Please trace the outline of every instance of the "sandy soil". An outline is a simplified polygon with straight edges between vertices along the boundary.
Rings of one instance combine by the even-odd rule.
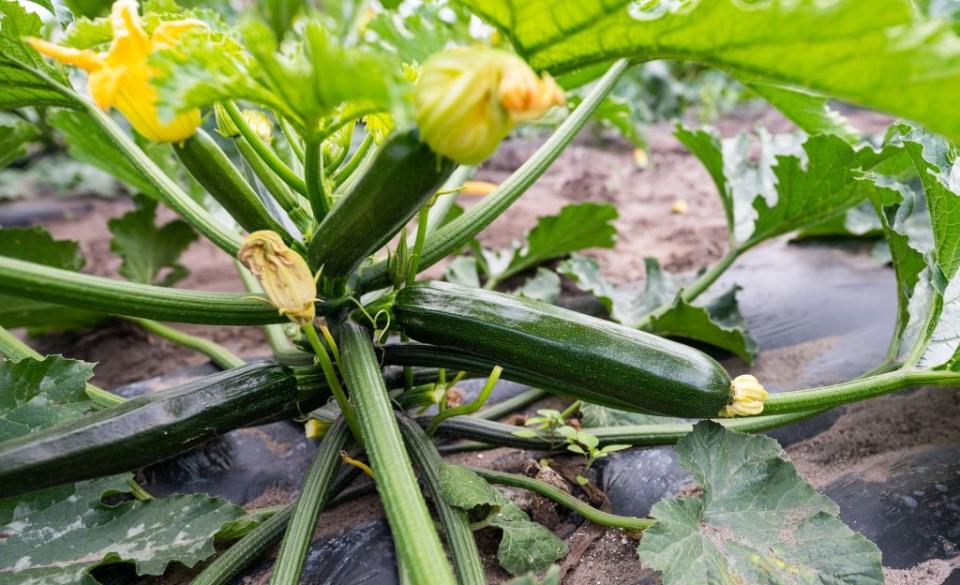
[[[577,141],[513,209],[495,222],[481,237],[486,245],[502,246],[533,226],[537,217],[555,212],[570,201],[609,201],[618,206],[620,239],[615,249],[591,252],[611,280],[627,282],[643,277],[643,257],[655,256],[670,269],[694,269],[721,256],[726,240],[720,204],[708,175],[671,135],[669,127],[659,126],[650,131],[650,168],[641,171],[634,166],[631,149],[619,142],[600,143],[589,139]],[[827,431],[786,451],[804,476],[820,488],[842,473],[867,467],[886,457],[925,446],[956,442],[960,434],[954,423],[960,413],[960,396],[942,390],[923,390],[911,396],[890,396],[852,407]],[[95,382],[107,387],[205,362],[202,356],[147,335],[128,323],[112,322],[94,330],[34,340],[39,350],[99,362]],[[634,539],[616,530],[598,534],[563,580],[566,585],[586,585],[657,582],[637,562]],[[88,260],[87,273],[113,275],[120,261],[110,254],[105,220],[128,209],[129,201],[92,201],[92,211],[74,220],[47,223],[56,237],[78,239]],[[242,291],[230,261],[209,243],[198,242],[189,249],[184,260],[192,274],[179,286],[207,290]],[[754,369],[764,372],[764,378],[788,386],[801,365],[831,348],[835,340],[826,339],[801,346],[762,353]],[[245,357],[268,353],[258,328],[182,326],[186,331],[209,336]],[[366,497],[324,513],[317,534],[325,535],[376,517],[381,513],[374,497]],[[529,143],[510,143],[480,171],[478,179],[501,181],[536,148]],[[908,570],[887,571],[888,582],[898,585],[942,583],[952,568],[948,562],[932,561]],[[530,455],[503,449],[457,456],[457,460],[504,469],[523,469]],[[770,111],[744,113],[718,124],[724,134],[760,122],[775,130],[788,130],[789,124]],[[878,130],[885,120],[878,116],[857,114],[856,121],[862,128]],[[294,493],[267,493],[257,502],[264,505],[290,501]],[[672,215],[670,205],[682,198],[690,208],[686,215]],[[491,565],[490,583],[503,583],[507,576]],[[571,545],[583,534],[573,530]]]

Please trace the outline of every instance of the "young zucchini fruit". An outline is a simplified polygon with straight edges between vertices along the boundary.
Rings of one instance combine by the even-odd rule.
[[[436,154],[420,141],[418,133],[414,130],[395,133],[381,146],[371,166],[338,201],[321,223],[309,244],[308,255],[311,267],[316,271],[322,267],[324,276],[343,277],[355,270],[363,260],[384,246],[434,194],[454,169],[455,163]]]
[[[295,369],[272,363],[254,363],[213,375],[173,388],[139,397],[61,425],[13,439],[0,445],[0,498],[14,496],[54,485],[133,470],[171,457],[221,434],[240,427],[261,424],[307,412],[325,402],[329,395],[321,376],[311,369]]]
[[[440,282],[422,282],[404,288],[397,294],[394,306],[395,322],[414,340],[440,345],[456,346],[490,360],[504,368],[506,378],[513,368],[545,382],[542,389],[573,395],[587,401],[616,408],[680,417],[704,418],[737,414],[760,414],[733,408],[748,401],[754,406],[762,389],[753,377],[747,397],[741,396],[723,368],[709,356],[688,346],[613,323],[521,297]]]
[[[247,231],[270,230],[280,234],[288,244],[294,243],[292,238],[280,223],[272,217],[256,193],[222,151],[210,135],[199,128],[196,134],[180,144],[174,144],[174,151],[195,180]]]

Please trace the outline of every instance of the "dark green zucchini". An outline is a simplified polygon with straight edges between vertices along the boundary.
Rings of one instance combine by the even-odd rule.
[[[280,234],[288,245],[293,243],[293,239],[280,223],[272,217],[253,189],[234,166],[212,138],[200,128],[196,134],[182,143],[174,145],[174,151],[195,180],[247,231],[270,230]]]
[[[317,407],[326,401],[329,395],[321,376],[310,369],[297,370],[273,363],[255,363],[209,376],[168,390],[149,394],[54,427],[20,437],[0,444],[0,499],[63,483],[129,471],[166,459],[233,429],[291,417]]]
[[[731,400],[731,381],[725,370],[712,358],[693,348],[636,330],[529,299],[441,282],[422,282],[402,289],[397,295],[394,307],[395,321],[413,340],[458,347],[491,360],[505,369],[505,376],[514,368],[550,383],[542,385],[543,389],[569,394],[588,401],[617,408],[691,418],[715,417]]]
[[[453,170],[455,163],[436,154],[420,141],[417,131],[411,130],[393,134],[380,148],[371,166],[338,201],[322,221],[309,245],[308,256],[311,267],[316,270],[323,266],[323,276],[340,277],[348,275],[366,258],[384,246],[434,194]]]

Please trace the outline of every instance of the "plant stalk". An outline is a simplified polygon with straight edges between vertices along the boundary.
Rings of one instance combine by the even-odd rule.
[[[440,477],[440,467],[443,462],[441,456],[432,442],[420,427],[411,418],[400,414],[398,421],[410,455],[420,472],[425,485],[430,494],[434,507],[438,513],[451,554],[459,585],[484,585],[485,581],[484,569],[477,547],[472,528],[465,514],[446,503],[442,496]]]
[[[331,204],[324,185],[324,166],[322,144],[316,139],[307,140],[304,167],[307,196],[317,222],[321,222],[330,210]]]
[[[306,195],[307,191],[305,181],[291,170],[279,157],[270,146],[263,142],[257,134],[250,128],[236,104],[231,101],[226,101],[222,104],[230,119],[261,160],[272,169],[278,177],[297,192]]]
[[[363,437],[354,410],[335,370],[325,346],[318,336],[314,325],[310,323],[301,327],[315,353],[326,380],[354,437],[358,443],[363,443]]]
[[[0,292],[115,315],[152,319],[164,321],[224,325],[256,325],[286,321],[266,299],[242,294],[195,291],[148,285],[84,274],[0,256]]]
[[[225,347],[211,340],[189,334],[153,320],[133,317],[127,317],[128,320],[163,338],[183,346],[200,352],[207,356],[217,365],[223,369],[230,369],[244,365],[247,362]]]
[[[341,419],[332,426],[322,440],[317,452],[307,471],[300,493],[293,507],[293,511],[283,539],[270,581],[270,585],[297,585],[300,581],[304,560],[315,529],[318,517],[330,497],[329,488],[340,465],[340,452],[346,443],[348,436],[348,428]]]
[[[377,488],[392,531],[399,559],[409,572],[413,582],[435,585],[453,585],[456,581],[420,490],[401,436],[369,333],[357,323],[348,320],[342,326],[340,347],[344,362],[341,369],[356,405],[368,456],[375,472]]]
[[[337,188],[344,183],[356,170],[374,143],[373,133],[367,132],[363,140],[356,150],[347,161],[345,165],[336,171],[333,176],[333,183]]]
[[[490,482],[533,491],[579,514],[591,522],[615,528],[636,531],[642,531],[656,523],[654,519],[617,515],[599,510],[571,495],[547,483],[528,477],[487,469],[467,466],[465,467]]]

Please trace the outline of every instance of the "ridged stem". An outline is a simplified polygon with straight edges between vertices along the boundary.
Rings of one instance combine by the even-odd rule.
[[[374,143],[374,138],[372,133],[368,132],[357,149],[350,157],[346,164],[333,175],[333,183],[337,188],[341,185],[356,171]]]
[[[250,170],[302,233],[307,235],[313,223],[312,217],[307,210],[308,204],[302,196],[296,193],[273,172],[256,153],[247,141],[241,136],[234,143]]]
[[[492,405],[487,408],[481,410],[474,415],[476,417],[489,420],[495,420],[513,413],[518,410],[546,397],[550,394],[543,390],[536,388],[532,388],[508,399]]]
[[[254,325],[286,321],[265,298],[261,301],[242,294],[194,291],[147,285],[90,275],[0,256],[0,292],[108,314],[178,322],[225,325]]]
[[[307,141],[305,155],[304,170],[307,196],[317,222],[321,222],[330,210],[331,204],[324,184],[325,178],[322,145],[318,140],[312,139]]]
[[[453,585],[456,581],[420,490],[401,436],[369,332],[356,323],[349,321],[343,324],[340,340],[340,348],[343,358],[341,369],[357,409],[367,452],[374,471],[378,491],[390,525],[399,558],[415,583],[438,585]]]
[[[329,488],[341,462],[340,453],[346,443],[350,431],[342,419],[332,426],[324,437],[308,469],[283,539],[270,581],[270,585],[295,585],[299,583],[306,554],[314,533],[318,517],[330,497]]]
[[[163,203],[168,206],[208,239],[231,256],[235,256],[241,244],[239,236],[215,220],[209,212],[187,194],[161,169],[134,142],[113,120],[110,116],[89,100],[83,98],[84,109],[106,134],[112,143],[122,151],[128,160],[157,191],[163,198]]]
[[[487,469],[474,467],[466,467],[490,482],[519,488],[535,492],[579,514],[588,520],[595,523],[610,527],[636,531],[645,529],[656,523],[654,519],[617,515],[605,512],[597,509],[569,494],[547,483],[528,477]]]
[[[311,323],[302,326],[302,330],[315,353],[328,385],[340,408],[354,437],[358,443],[363,443],[363,436],[354,410],[335,370],[326,348],[317,333],[315,326]]]
[[[479,203],[461,216],[436,231],[426,242],[420,263],[421,270],[429,267],[460,248],[495,219],[501,215],[540,177],[561,154],[615,86],[629,66],[629,61],[622,59],[612,64],[609,70],[594,85],[577,108],[567,118],[533,156]],[[389,285],[386,262],[380,262],[363,272],[361,279],[363,288],[367,290],[382,288]]]
[[[154,334],[185,347],[196,350],[210,358],[214,363],[223,369],[229,369],[242,366],[247,362],[225,347],[211,340],[189,334],[153,320],[131,317],[126,318]]]
[[[409,452],[414,464],[420,471],[422,480],[430,493],[433,504],[438,513],[452,558],[459,585],[483,585],[485,581],[484,569],[477,547],[472,528],[465,514],[446,503],[441,494],[440,469],[443,460],[433,443],[416,422],[404,415],[399,415],[398,421]]]
[[[296,174],[279,157],[270,146],[263,142],[257,134],[250,128],[236,104],[231,101],[226,101],[222,104],[231,121],[263,162],[270,167],[279,178],[296,191],[302,194],[306,195],[306,185],[303,179]]]

